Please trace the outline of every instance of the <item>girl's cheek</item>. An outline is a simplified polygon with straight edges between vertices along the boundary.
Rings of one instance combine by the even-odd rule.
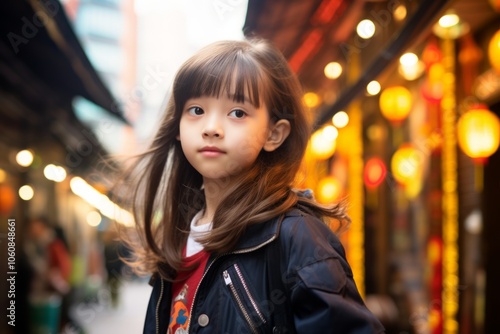
[[[250,138],[245,141],[244,141],[240,147],[240,151],[243,156],[247,157],[248,160],[250,160],[252,156],[253,156],[259,153],[262,146],[260,144],[257,139],[258,138]]]

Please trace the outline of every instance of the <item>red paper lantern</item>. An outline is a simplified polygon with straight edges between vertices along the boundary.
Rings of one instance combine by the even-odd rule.
[[[387,169],[383,161],[379,158],[374,157],[368,160],[366,163],[364,170],[364,179],[365,185],[369,188],[375,188],[379,186],[384,180],[387,173]]]
[[[459,118],[457,126],[458,136],[458,144],[464,153],[478,163],[483,163],[498,149],[500,142],[500,120],[493,112],[489,111],[486,105],[479,104],[473,106],[470,110],[465,113]]]
[[[422,55],[422,60],[426,66],[427,71],[433,64],[441,62],[442,58],[442,54],[437,41],[434,37],[428,43],[424,49]]]

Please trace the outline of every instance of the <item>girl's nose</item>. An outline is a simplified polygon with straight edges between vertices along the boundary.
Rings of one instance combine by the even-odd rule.
[[[215,128],[211,129],[205,129],[202,134],[204,136],[202,137],[211,138],[209,137],[221,138],[223,137],[223,133],[221,129],[219,128]]]
[[[223,138],[224,136],[224,132],[219,122],[214,119],[211,119],[210,121],[206,123],[202,133],[203,137],[208,138],[212,137],[217,138]]]

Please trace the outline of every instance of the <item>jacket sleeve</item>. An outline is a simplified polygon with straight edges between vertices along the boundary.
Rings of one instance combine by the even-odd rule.
[[[350,333],[363,334],[384,332],[384,328],[379,321],[366,307],[356,287],[351,270],[345,258],[344,250],[339,240],[323,222],[311,216],[302,216],[283,223],[281,241],[284,248],[286,280],[294,320],[295,330],[299,333]]]

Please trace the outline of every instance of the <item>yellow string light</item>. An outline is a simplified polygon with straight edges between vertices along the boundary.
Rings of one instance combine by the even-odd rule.
[[[352,221],[349,231],[348,240],[349,248],[348,255],[348,259],[352,269],[355,281],[361,296],[365,295],[364,239],[365,241],[364,230],[364,219],[363,208],[364,204],[363,195],[364,188],[363,181],[363,154],[362,131],[362,113],[359,101],[354,101],[349,109],[350,121],[348,126],[352,131],[349,154],[348,174],[349,214]]]
[[[363,172],[363,151],[362,128],[362,113],[360,101],[356,100],[350,104],[348,113],[350,120],[344,131],[349,133],[349,148],[347,152],[348,160],[348,169],[347,173],[348,177],[349,215],[352,221],[347,237],[348,241],[348,248],[347,257],[352,269],[355,281],[361,295],[364,299],[365,293],[365,289],[364,242],[365,238],[364,231],[364,195]],[[350,62],[349,74],[348,81],[355,81],[360,74],[360,62],[359,55],[353,55]]]
[[[459,279],[458,270],[459,266],[458,261],[458,205],[457,182],[457,157],[456,153],[457,147],[456,130],[455,126],[457,117],[456,112],[455,83],[455,61],[454,57],[455,53],[455,48],[454,41],[449,38],[445,38],[442,42],[443,58],[442,62],[445,70],[443,81],[443,98],[441,104],[443,121],[442,119],[443,140],[442,153],[442,181],[443,199],[442,203],[443,215],[443,284],[442,299],[443,321],[443,333],[458,333],[458,327],[457,314],[458,310],[458,289]]]

